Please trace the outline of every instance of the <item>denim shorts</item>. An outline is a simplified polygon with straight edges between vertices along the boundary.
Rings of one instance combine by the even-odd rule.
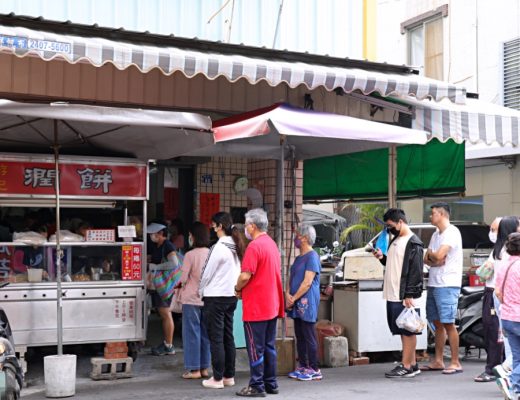
[[[427,287],[427,297],[426,308],[427,318],[430,322],[437,321],[447,324],[455,322],[457,311],[458,300],[460,293],[460,287]]]

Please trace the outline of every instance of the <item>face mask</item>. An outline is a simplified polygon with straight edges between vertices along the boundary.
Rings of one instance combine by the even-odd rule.
[[[301,247],[302,243],[301,239],[297,237],[294,238],[294,243],[295,247],[299,249]]]
[[[150,237],[151,241],[155,243],[156,243],[160,240],[159,239],[158,235],[154,233],[155,234],[151,234]]]
[[[244,232],[245,236],[248,240],[253,240],[252,236],[249,233],[247,229],[247,228],[248,227],[244,228]]]
[[[188,239],[188,241],[189,247],[193,247],[194,243],[192,236],[190,235]]]
[[[400,230],[399,230],[395,227],[391,227],[387,229],[389,230],[388,231],[393,235],[396,237],[399,236],[400,232]]]
[[[497,239],[497,232],[490,231],[488,235],[489,236],[489,240],[493,243],[496,243]]]

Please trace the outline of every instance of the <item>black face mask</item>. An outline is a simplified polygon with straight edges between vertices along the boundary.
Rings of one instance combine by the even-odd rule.
[[[389,227],[389,231],[392,235],[396,236],[399,236],[400,232],[400,230],[399,230],[394,227],[390,228]]]

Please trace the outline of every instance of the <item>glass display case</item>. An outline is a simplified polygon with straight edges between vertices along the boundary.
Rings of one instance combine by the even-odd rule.
[[[0,281],[11,282],[0,291],[2,306],[10,321],[17,350],[23,353],[23,348],[34,346],[57,345],[57,315],[58,297],[56,275],[61,272],[61,301],[63,328],[63,344],[94,343],[113,341],[143,341],[146,335],[146,291],[144,277],[146,246],[143,229],[146,225],[146,202],[148,195],[148,164],[136,160],[69,157],[63,156],[60,161],[60,214],[55,211],[53,157],[41,155],[0,155],[0,168],[4,191],[0,191]],[[55,237],[56,215],[60,215],[60,266],[56,265],[57,258]],[[134,225],[136,234],[132,237],[119,237],[119,228],[128,228]]]

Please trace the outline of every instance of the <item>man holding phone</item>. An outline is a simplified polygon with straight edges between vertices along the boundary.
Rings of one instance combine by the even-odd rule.
[[[423,243],[409,228],[404,210],[396,208],[389,208],[383,216],[386,228],[391,236],[386,257],[379,248],[374,249],[373,254],[382,264],[386,266],[384,275],[383,296],[387,303],[387,320],[389,328],[393,335],[400,335],[402,343],[402,363],[384,375],[388,378],[398,378],[413,377],[420,373],[416,358],[416,335],[421,333],[415,333],[399,328],[395,321],[405,308],[415,307],[414,300],[421,297],[423,284]]]

